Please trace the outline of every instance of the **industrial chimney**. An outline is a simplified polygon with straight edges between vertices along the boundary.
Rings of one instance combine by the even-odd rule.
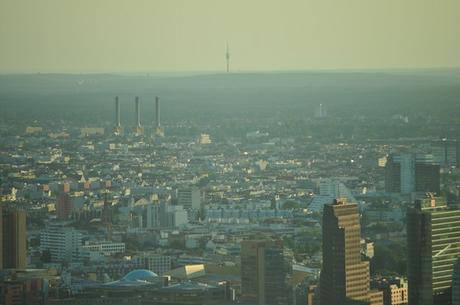
[[[117,95],[115,98],[115,109],[116,107],[115,119],[116,123],[115,121],[116,128],[120,128],[121,126],[121,121],[120,106],[119,99]]]
[[[159,98],[157,95],[155,98],[155,120],[156,128],[159,128],[161,124],[160,123],[160,105]]]
[[[141,123],[140,110],[140,105],[139,98],[137,95],[135,98],[135,107],[136,123],[136,127],[139,128],[141,127]]]

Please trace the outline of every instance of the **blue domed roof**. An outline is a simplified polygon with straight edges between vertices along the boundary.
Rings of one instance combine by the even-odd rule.
[[[139,270],[134,270],[125,275],[121,280],[121,281],[126,282],[138,282],[140,281],[145,282],[149,282],[155,280],[159,276],[153,272],[149,270],[141,269],[137,269]]]

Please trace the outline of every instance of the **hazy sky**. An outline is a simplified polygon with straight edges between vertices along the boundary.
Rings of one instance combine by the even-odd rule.
[[[268,70],[417,67],[460,67],[460,0],[232,0],[0,0],[0,72],[97,72],[225,70],[225,41],[230,43],[232,70]]]

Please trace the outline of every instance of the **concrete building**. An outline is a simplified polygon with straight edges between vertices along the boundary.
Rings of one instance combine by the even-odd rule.
[[[454,264],[460,256],[460,209],[448,206],[443,198],[437,198],[429,193],[426,198],[416,200],[414,205],[408,208],[407,213],[407,236],[408,258],[409,302],[410,305],[446,305],[451,303],[451,293],[453,268]]]
[[[205,133],[199,135],[201,136],[199,137],[197,143],[198,141],[198,144],[204,145],[211,144],[212,142],[211,138],[209,134],[203,134]]]
[[[82,235],[79,231],[72,227],[66,226],[66,223],[50,223],[46,229],[41,232],[40,237],[40,252],[49,251],[52,261],[57,262],[70,262],[79,259],[79,254],[82,244]]]
[[[62,193],[57,196],[56,210],[57,218],[61,220],[67,220],[70,216],[73,209],[73,204],[71,200],[70,195],[67,193]]]
[[[373,281],[371,286],[383,292],[383,297],[384,305],[408,305],[408,282],[404,278],[395,278],[384,278]]]
[[[82,247],[82,249],[91,251],[96,252],[102,253],[105,255],[112,255],[120,253],[124,253],[126,248],[125,243],[121,242],[118,243],[106,241],[107,242],[86,242]]]
[[[352,203],[356,203],[357,201],[354,197],[352,193],[343,183],[336,179],[323,179],[319,181],[319,195],[315,195],[312,201],[309,206],[309,209],[314,212],[321,212],[325,204],[327,204],[331,202],[337,198],[346,198],[347,202]]]
[[[283,304],[287,304],[286,275],[286,270],[283,253],[283,243],[279,240],[275,241],[271,240],[247,240],[241,242],[241,288],[242,300],[252,302],[260,305]]]
[[[176,227],[184,225],[188,223],[188,214],[186,210],[182,206],[178,205],[170,205],[164,202],[159,203],[152,203],[147,205],[146,210],[146,228],[159,228]]]
[[[26,244],[27,240],[26,215],[25,211],[21,211],[10,208],[4,208],[0,206],[0,269],[12,269],[16,268],[21,269],[27,267],[27,248]]]
[[[369,262],[361,260],[360,231],[360,223],[358,207],[356,204],[349,204],[335,199],[334,203],[325,205],[323,212],[323,263],[320,280],[320,301],[322,305],[368,304],[374,305],[383,304],[383,297],[382,292],[374,291],[370,291],[370,283]]]
[[[20,279],[8,279],[0,281],[0,304],[5,305],[42,305],[46,304],[46,298],[48,289],[46,280],[42,278],[22,278]]]
[[[172,262],[171,257],[166,255],[150,254],[142,254],[133,258],[133,262],[136,268],[148,269],[161,276],[167,272],[171,270]]]
[[[191,186],[193,187],[185,188],[181,188],[177,190],[177,194],[178,204],[182,206],[186,209],[192,209],[199,210],[201,207],[201,192],[199,188],[195,186]]]

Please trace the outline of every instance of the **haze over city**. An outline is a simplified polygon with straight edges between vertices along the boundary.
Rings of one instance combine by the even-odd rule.
[[[0,61],[0,72],[56,72],[77,73],[94,72],[223,71],[225,44],[229,42],[232,54],[233,71],[259,71],[325,69],[366,69],[460,67],[460,41],[458,37],[458,21],[460,17],[460,3],[455,0],[404,0],[371,1],[363,0],[341,1],[289,0],[285,1],[241,1],[203,0],[187,1],[173,0],[137,1],[106,0],[56,1],[52,0],[32,1],[3,0],[0,4],[0,39],[2,46]]]
[[[78,0],[0,0],[0,305],[460,305],[460,2],[452,0],[247,1],[195,0]]]

